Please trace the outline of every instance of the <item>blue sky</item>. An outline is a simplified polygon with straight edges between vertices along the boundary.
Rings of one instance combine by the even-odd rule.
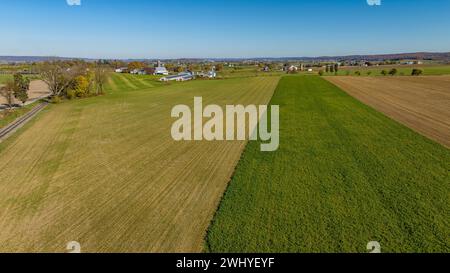
[[[185,0],[158,1],[150,0],[81,0],[81,6],[69,6],[65,0],[0,0],[0,36],[0,55],[25,55],[112,58],[249,57],[270,57],[340,55],[426,51],[450,51],[450,0],[382,0],[382,6],[369,6],[366,0]]]

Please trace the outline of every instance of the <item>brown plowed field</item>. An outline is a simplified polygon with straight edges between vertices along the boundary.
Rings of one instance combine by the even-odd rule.
[[[425,76],[423,77],[326,77],[326,79],[339,87],[357,99],[418,132],[450,148],[450,76]]]
[[[35,81],[31,81],[29,90],[28,92],[29,100],[31,100],[45,96],[49,95],[50,93],[49,89],[47,84],[41,80],[33,80]],[[0,95],[0,104],[2,104],[6,103],[6,100],[2,97]],[[21,103],[17,100],[15,100],[15,103]]]

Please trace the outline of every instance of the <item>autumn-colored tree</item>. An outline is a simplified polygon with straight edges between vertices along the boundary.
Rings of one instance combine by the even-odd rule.
[[[189,64],[188,66],[188,70],[191,71],[195,71],[199,70],[199,66],[196,64]]]
[[[174,72],[179,73],[184,71],[184,68],[181,66],[177,66],[174,68]]]
[[[224,67],[222,63],[219,63],[215,65],[216,72],[217,71],[219,72],[222,71]]]
[[[146,65],[144,63],[136,61],[132,62],[131,61],[128,65],[128,69],[131,71],[137,69],[141,69],[145,67]]]
[[[84,76],[80,76],[82,75],[78,76],[74,79],[74,87],[75,95],[78,97],[83,97],[87,95],[88,93],[89,86],[89,82],[87,78]]]
[[[166,69],[169,71],[173,71],[175,67],[173,64],[169,63],[165,65]]]
[[[115,60],[111,62],[110,61],[111,66],[116,69],[119,68],[125,67],[127,66],[125,62],[121,61]]]

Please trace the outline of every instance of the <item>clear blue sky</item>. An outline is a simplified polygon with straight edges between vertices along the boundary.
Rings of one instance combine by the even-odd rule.
[[[366,0],[185,0],[158,1],[150,0],[81,0],[81,6],[69,6],[66,0],[0,0],[0,55],[28,55],[108,58],[168,58],[191,57],[263,57],[340,55],[426,51],[450,51],[450,0],[382,0],[382,6],[369,6]]]

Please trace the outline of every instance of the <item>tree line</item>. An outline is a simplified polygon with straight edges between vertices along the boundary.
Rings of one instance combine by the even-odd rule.
[[[399,72],[397,68],[393,68],[389,70],[387,70],[383,69],[380,73],[382,76],[386,76],[390,75],[391,76],[395,76],[399,74]],[[335,73],[335,75],[337,75],[339,67],[333,66],[326,66],[326,68],[325,72],[328,73]],[[419,76],[423,74],[423,70],[419,69],[413,69],[410,75],[413,76]],[[357,70],[352,73],[357,76],[361,76],[362,72],[358,70]],[[318,72],[320,76],[324,76],[324,72],[325,71],[321,70]],[[369,70],[369,71],[366,72],[367,76],[371,76],[373,72]],[[351,71],[349,70],[348,71],[347,69],[346,74],[348,77],[351,73]],[[402,71],[401,75],[405,75]]]
[[[56,102],[63,98],[71,99],[76,98],[80,98],[92,96],[96,96],[104,94],[104,90],[107,78],[108,67],[98,64],[94,65],[85,63],[80,63],[75,65],[65,62],[42,63],[39,68],[41,79],[47,84],[50,91],[52,100]]]
[[[12,109],[15,99],[19,101],[23,104],[28,100],[28,92],[30,84],[30,80],[19,73],[15,73],[12,80],[8,80],[5,85],[0,88],[0,95],[4,98],[9,109]]]
[[[98,63],[94,64],[78,61],[57,61],[38,64],[39,78],[47,84],[50,92],[50,99],[54,102],[58,102],[62,99],[67,98],[67,99],[80,98],[102,95],[105,88],[109,66]],[[12,80],[6,81],[5,85],[0,88],[0,96],[4,97],[9,110],[13,108],[15,100],[20,101],[23,105],[28,101],[29,97],[30,79],[19,73],[15,73]]]

